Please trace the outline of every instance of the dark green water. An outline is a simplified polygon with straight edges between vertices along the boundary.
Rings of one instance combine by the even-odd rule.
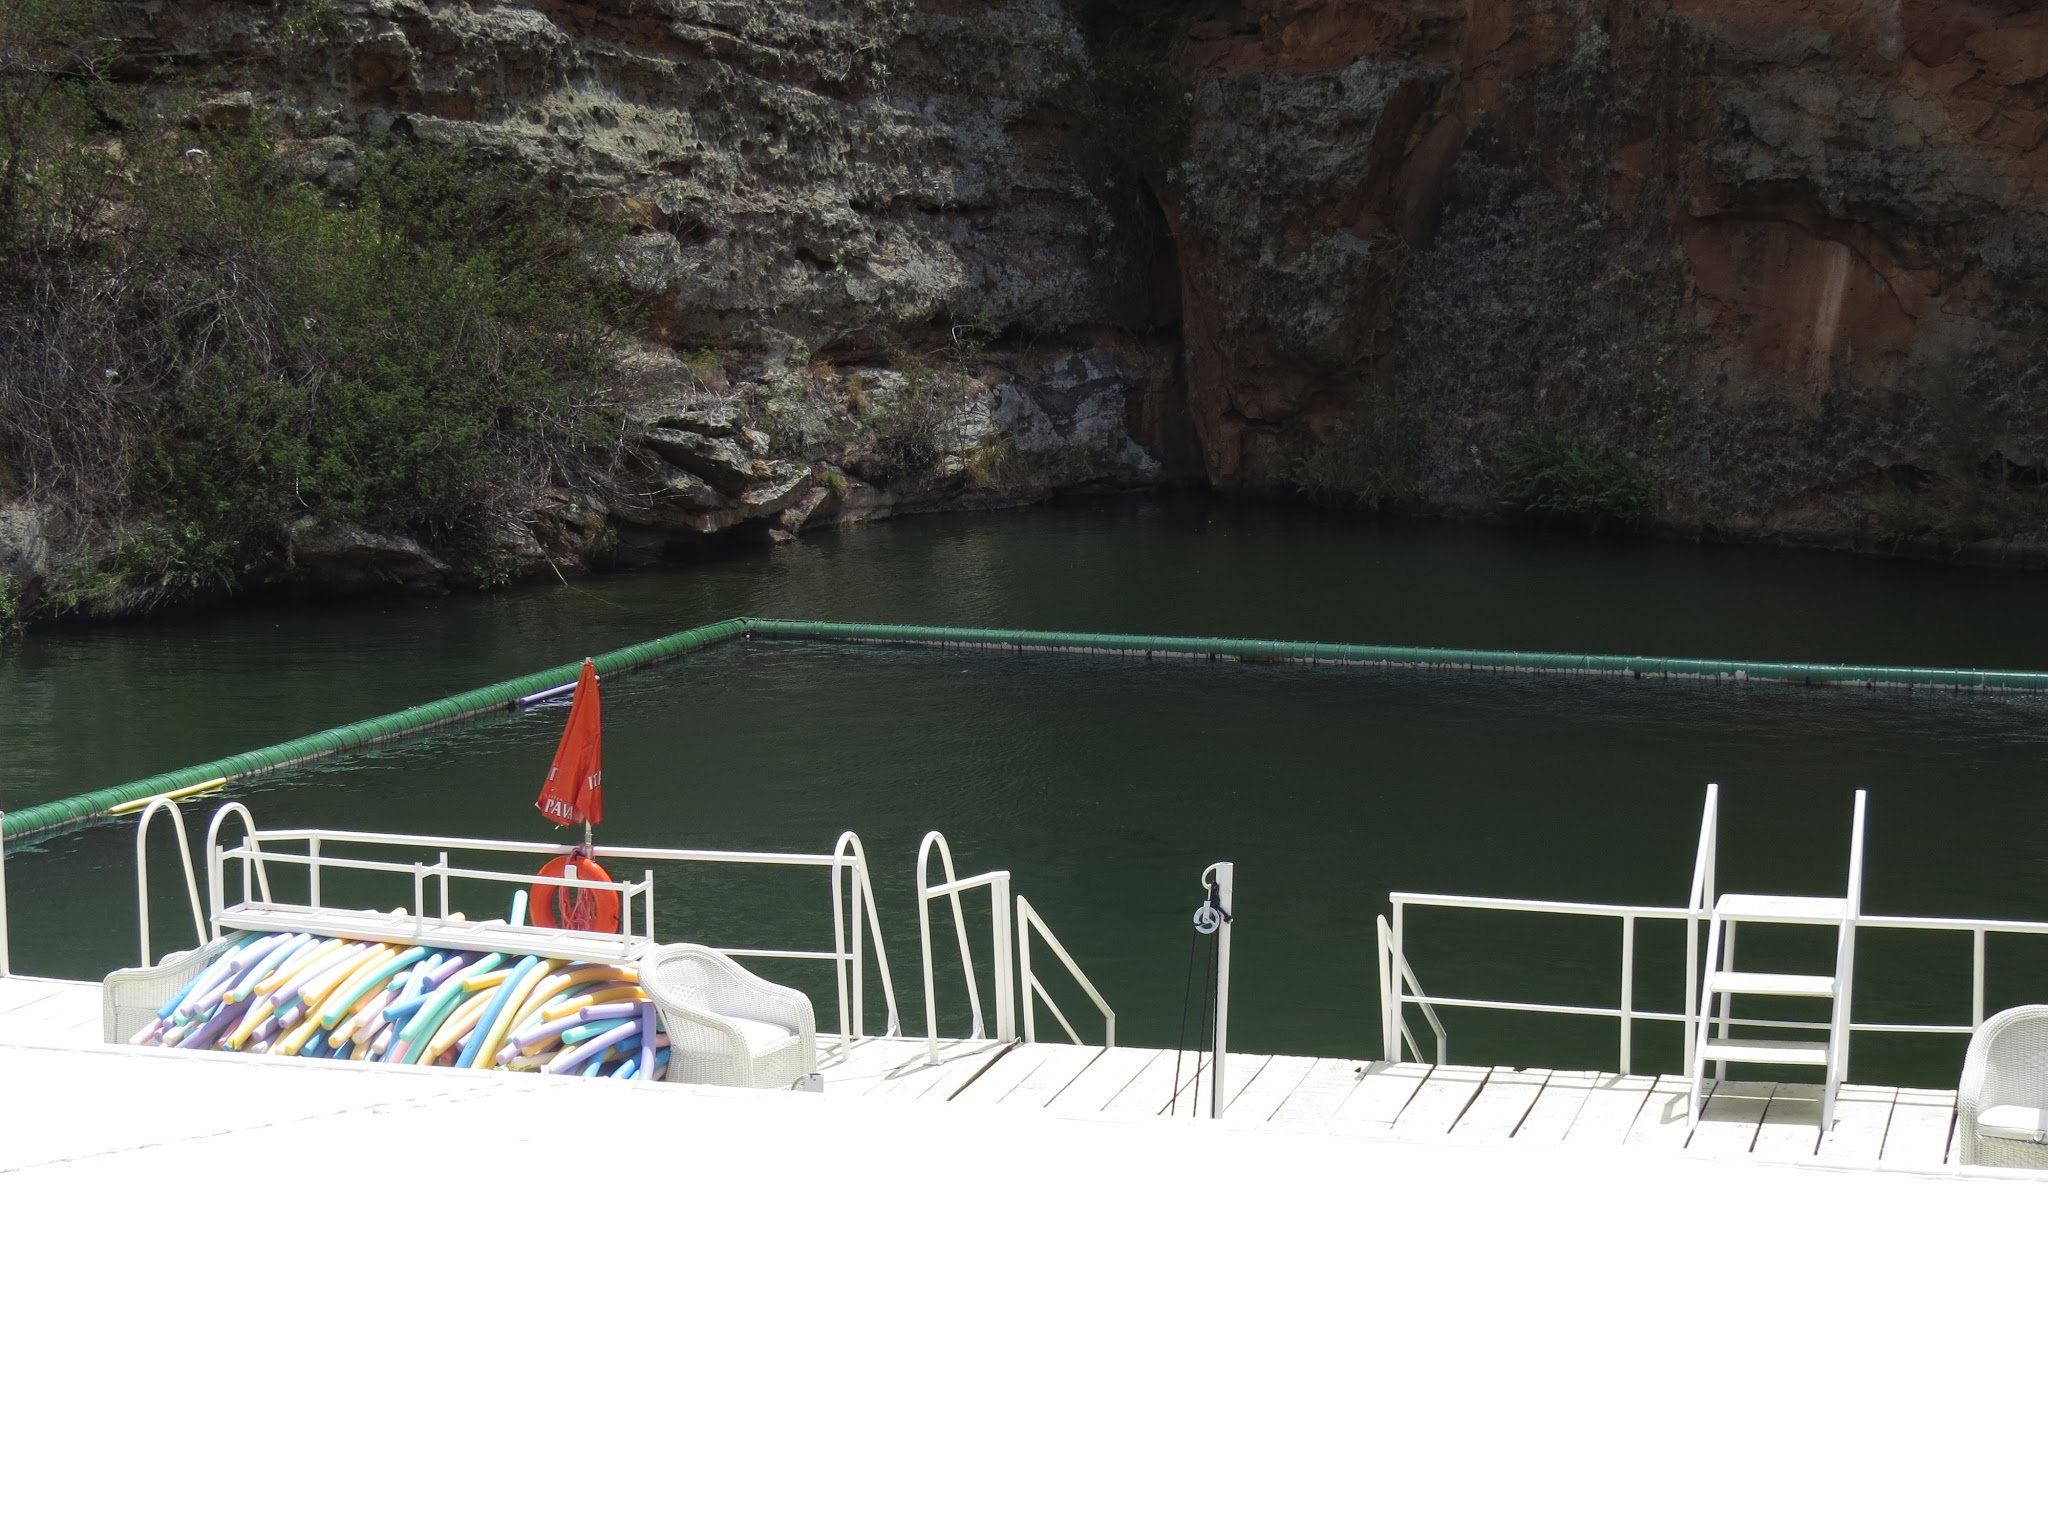
[[[965,871],[1006,866],[1118,1008],[1125,1041],[1170,1043],[1179,1023],[1195,877],[1211,858],[1235,858],[1240,884],[1233,1042],[1247,1049],[1377,1054],[1371,926],[1390,889],[1682,903],[1704,783],[1724,785],[1723,886],[1818,893],[1840,888],[1851,790],[1872,790],[1868,910],[2048,918],[2042,863],[2048,701],[1711,685],[1479,677],[875,650],[755,642],[619,680],[606,690],[609,840],[824,852],[843,827],[860,831],[874,860],[906,1015],[919,1013],[909,861],[925,828],[946,830]],[[0,659],[0,796],[18,806],[237,750],[731,614],[1939,665],[2048,666],[2039,577],[1750,550],[1516,540],[1474,531],[1375,525],[1187,500],[887,523],[696,568],[413,607],[244,611],[215,619],[42,634]],[[531,802],[562,715],[506,717],[243,788],[262,823],[542,838]],[[8,858],[17,969],[84,976],[133,959],[131,834],[125,826],[66,834]],[[1422,918],[1410,954],[1432,988],[1559,1001],[1613,1001],[1617,930],[1537,919]],[[823,945],[822,876],[692,874],[661,885],[665,932],[730,944]],[[1859,1016],[1961,1022],[1967,1002],[1967,942],[1865,936]],[[1467,1015],[1450,1019],[1454,1057],[1476,1061],[1611,1066],[1612,1026]],[[1859,1043],[1857,1077],[1952,1082],[1956,1048],[1906,1037]],[[1993,940],[1991,1006],[2048,994],[2048,946]],[[1639,1006],[1676,1006],[1676,933],[1642,940]],[[1638,1066],[1676,1061],[1671,1030],[1642,1027]],[[175,887],[159,887],[160,944],[174,935]]]

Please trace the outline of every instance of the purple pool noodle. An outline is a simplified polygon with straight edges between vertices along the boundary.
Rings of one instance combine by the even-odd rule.
[[[158,1019],[168,1020],[176,1016],[187,1000],[202,994],[204,989],[210,986],[214,980],[232,965],[235,954],[231,953],[217,957],[197,975],[169,1001],[158,1010]]]
[[[224,1034],[230,1031],[247,1012],[248,1003],[228,1005],[218,1009],[208,1018],[196,1022],[179,1042],[179,1047],[186,1049],[212,1049]]]
[[[366,944],[357,943],[345,946],[307,975],[292,980],[274,994],[274,1002],[282,1004],[285,999],[301,997],[308,991],[315,991],[361,963],[371,946]]]
[[[560,1022],[571,1027],[587,1023],[610,1019],[623,1019],[637,1015],[644,1005],[634,1000],[626,1000],[585,1007]]]
[[[638,1033],[641,1027],[640,1022],[636,1019],[624,1022],[613,1029],[555,1057],[543,1070],[555,1074],[565,1073],[575,1069],[594,1056],[601,1056],[606,1049]]]
[[[252,1042],[267,1048],[268,1044],[279,1032],[282,1027],[282,1021],[279,1015],[272,1013],[256,1026],[252,1034]]]
[[[641,1026],[639,1035],[640,1045],[637,1060],[638,1075],[644,1078],[651,1077],[657,1036],[659,1028],[658,1011],[655,1005],[650,1002],[640,1006],[636,1012]]]
[[[186,1010],[196,1015],[204,1014],[217,1007],[223,995],[246,979],[263,960],[297,935],[286,933],[262,936],[255,942],[236,949],[222,958],[230,962],[227,971],[185,1005]]]

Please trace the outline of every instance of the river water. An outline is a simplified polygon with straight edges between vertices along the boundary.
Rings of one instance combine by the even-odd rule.
[[[2042,875],[2048,700],[1792,688],[1003,656],[753,641],[617,680],[606,689],[608,840],[825,852],[842,828],[860,831],[874,864],[904,1013],[920,1013],[910,861],[924,829],[947,831],[964,872],[1005,866],[1117,1008],[1121,1041],[1172,1045],[1181,1027],[1198,871],[1220,856],[1239,864],[1232,1044],[1247,1050],[1377,1055],[1372,925],[1390,889],[1682,904],[1705,783],[1723,785],[1723,888],[1830,893],[1843,881],[1850,792],[1872,791],[1867,911],[2048,918]],[[733,614],[1771,659],[2048,668],[2038,577],[1749,549],[1516,538],[1495,531],[1369,522],[1191,497],[877,523],[682,569],[419,604],[244,609],[211,618],[42,632],[0,656],[0,804],[19,806],[211,758]],[[493,720],[264,780],[238,791],[262,823],[529,838],[549,835],[530,805],[563,716],[547,711]],[[134,960],[132,834],[126,825],[67,833],[8,855],[16,969],[85,977]],[[1423,982],[1440,991],[1611,1006],[1618,995],[1618,924],[1438,916],[1419,923],[1410,952]],[[827,931],[822,876],[701,874],[662,881],[663,935],[763,947],[815,947]],[[1968,941],[1865,936],[1858,1017],[1963,1023],[1968,1003]],[[1454,1060],[1612,1067],[1613,1023],[1452,1012]],[[1856,1077],[1952,1084],[1956,1044],[1894,1035],[1858,1043]],[[2048,945],[1992,940],[1990,1006],[2048,994]],[[1677,1006],[1676,930],[1641,940],[1638,1006]],[[1638,1070],[1676,1062],[1675,1030],[1640,1027]],[[158,849],[158,948],[177,934],[165,842]],[[823,967],[763,966],[828,998]],[[1812,947],[1781,962],[1827,967]]]

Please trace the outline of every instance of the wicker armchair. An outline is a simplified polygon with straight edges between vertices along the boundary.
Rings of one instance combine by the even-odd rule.
[[[163,1005],[185,988],[199,973],[246,935],[232,932],[197,949],[168,954],[155,966],[114,970],[104,978],[102,997],[104,1042],[123,1045],[154,1018]]]
[[[1958,1091],[1957,1159],[1966,1165],[2048,1169],[2048,1005],[2025,1005],[2001,1012],[1977,1028],[1968,1049]]]
[[[657,1006],[671,1044],[667,1081],[751,1088],[785,1088],[805,1081],[815,1070],[814,1016],[811,1001],[802,993],[757,977],[727,956],[701,945],[673,944],[647,950],[639,960],[641,984]]]

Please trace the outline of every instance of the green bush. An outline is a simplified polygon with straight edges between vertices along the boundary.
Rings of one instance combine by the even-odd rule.
[[[1627,454],[1607,452],[1567,429],[1547,425],[1518,434],[1506,443],[1502,459],[1504,497],[1511,508],[1529,518],[1587,527],[1638,523],[1655,507],[1656,483],[1646,469]]]
[[[136,499],[159,514],[125,551],[137,574],[171,588],[225,589],[278,553],[282,532],[297,516],[350,520],[458,545],[483,546],[495,495],[579,456],[601,455],[615,423],[603,404],[611,366],[604,340],[615,306],[593,263],[602,237],[507,173],[456,151],[399,141],[364,154],[356,193],[337,201],[295,181],[269,143],[258,136],[216,146],[198,166],[161,168],[136,197],[159,281],[137,299],[173,390],[135,465]]]
[[[0,460],[24,497],[54,513],[53,572],[15,594],[20,614],[220,592],[285,572],[293,524],[342,520],[422,538],[487,577],[503,572],[501,536],[562,493],[597,496],[614,484],[621,438],[611,334],[632,315],[611,263],[619,229],[569,207],[556,192],[477,151],[393,136],[360,152],[343,190],[313,182],[297,170],[297,146],[265,129],[194,130],[177,97],[109,83],[106,9],[100,0],[0,0]],[[311,37],[337,24],[333,5],[311,0],[286,12]]]
[[[1292,457],[1287,470],[1293,490],[1320,504],[1376,508],[1416,498],[1421,488],[1422,432],[1419,419],[1390,394],[1376,390],[1360,396],[1342,424]]]

